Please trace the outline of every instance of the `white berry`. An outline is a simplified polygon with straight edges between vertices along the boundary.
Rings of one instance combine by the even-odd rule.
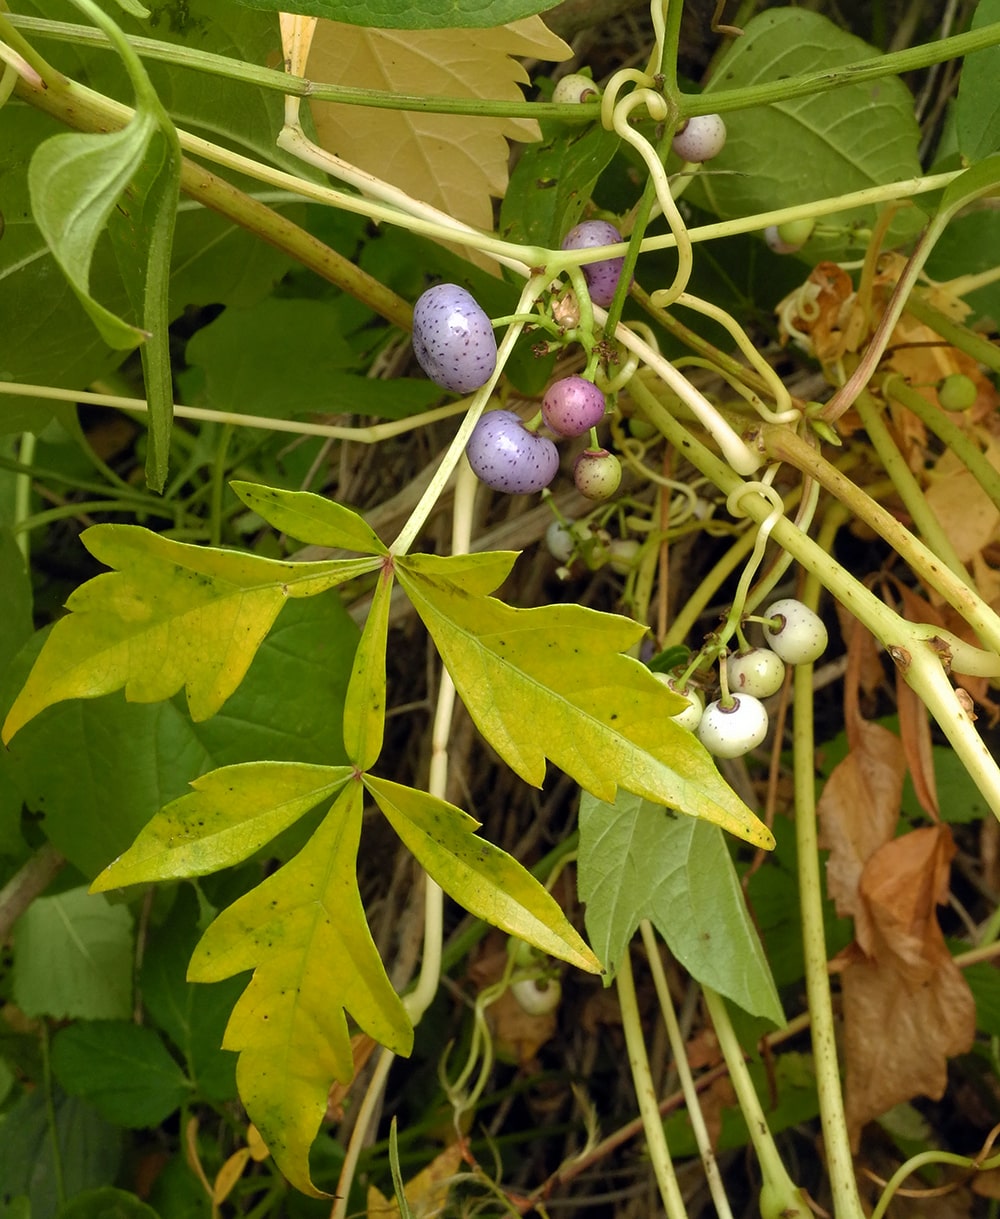
[[[700,692],[696,688],[688,686],[682,691],[678,690],[675,679],[666,674],[656,673],[656,678],[679,696],[688,700],[688,706],[671,717],[674,722],[691,732],[697,731],[704,712],[704,700]]]
[[[561,997],[561,986],[557,978],[537,976],[517,979],[511,983],[510,990],[520,1007],[529,1015],[545,1015],[551,1013],[559,1004]]]
[[[771,697],[781,689],[785,674],[785,665],[781,658],[769,648],[752,648],[746,651],[729,656],[726,662],[728,686],[733,694],[748,694],[760,699]]]
[[[700,163],[712,159],[722,151],[726,141],[726,125],[718,114],[691,116],[686,124],[673,138],[672,145],[674,152],[686,162]]]
[[[709,752],[720,758],[735,758],[743,755],[762,743],[768,731],[768,715],[762,703],[755,697],[748,695],[740,695],[732,698],[728,706],[719,701],[712,702],[706,707],[697,731],[698,738]]]
[[[561,78],[554,86],[552,98],[554,103],[567,104],[576,104],[597,100],[600,96],[600,91],[592,79],[582,74],[569,74]]]
[[[828,635],[825,625],[816,613],[795,598],[785,598],[772,603],[763,614],[766,619],[779,620],[773,625],[766,625],[764,631],[769,646],[788,664],[794,665],[811,663],[820,657],[828,645]]]

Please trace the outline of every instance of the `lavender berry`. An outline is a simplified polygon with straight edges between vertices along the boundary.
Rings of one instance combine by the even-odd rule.
[[[601,422],[605,414],[606,402],[603,392],[591,381],[577,375],[573,375],[554,382],[545,393],[542,401],[541,410],[544,422],[549,429],[558,435],[566,437],[576,437],[582,435]]]
[[[612,303],[624,266],[624,257],[616,257],[583,264],[582,268],[592,301],[600,306],[607,307]],[[608,222],[597,220],[583,221],[571,229],[562,242],[562,250],[578,250],[620,243],[624,240],[622,235],[616,227]]]
[[[461,393],[470,393],[484,385],[496,369],[497,347],[490,319],[467,290],[455,284],[441,283],[425,291],[415,303],[413,321],[413,348],[418,362],[429,378],[446,389]]]
[[[538,491],[549,485],[557,472],[559,464],[558,450],[552,441],[529,430],[516,413],[508,410],[496,410],[483,415],[474,429],[466,448],[466,455],[474,472],[480,480],[493,489],[510,494],[524,494]]]

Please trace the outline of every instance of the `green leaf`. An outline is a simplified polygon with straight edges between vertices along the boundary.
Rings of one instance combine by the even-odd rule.
[[[371,606],[354,659],[354,666],[345,704],[343,729],[345,748],[349,759],[359,771],[368,771],[374,764],[382,749],[386,708],[386,655],[393,577],[392,568],[383,568],[374,592]]]
[[[691,197],[704,199],[717,215],[725,219],[819,199],[919,175],[922,171],[918,154],[920,132],[913,114],[913,97],[899,79],[891,78],[845,86],[773,104],[764,111],[755,108],[726,112],[727,145],[692,186]],[[828,68],[875,56],[876,50],[820,15],[802,8],[777,8],[756,15],[745,24],[743,36],[733,42],[710,79],[706,95]],[[870,224],[876,219],[874,206],[828,217],[824,223]],[[907,234],[919,228],[923,217],[915,208],[904,213]],[[893,232],[905,235],[898,219]]]
[[[362,517],[348,508],[312,492],[296,492],[235,480],[230,485],[238,497],[268,524],[302,542],[344,549],[372,555],[386,555],[389,551]]]
[[[530,943],[545,952],[591,972],[600,972],[600,963],[568,921],[560,907],[543,886],[512,857],[475,834],[480,824],[462,810],[425,792],[370,775],[363,782],[400,838],[425,870],[445,892],[474,915]]]
[[[130,349],[141,341],[144,333],[109,311],[89,294],[90,266],[97,240],[118,200],[140,168],[157,125],[150,116],[138,113],[124,129],[106,134],[66,133],[53,136],[39,147],[32,158],[28,178],[34,219],[76,294],[110,348]]]
[[[183,696],[152,705],[127,703],[120,694],[62,704],[45,712],[20,732],[7,751],[0,750],[0,774],[6,773],[19,790],[17,809],[19,819],[22,801],[41,818],[41,827],[50,842],[90,879],[124,851],[158,809],[189,791],[188,780],[215,768],[263,758],[326,765],[346,762],[341,735],[343,706],[358,630],[336,594],[291,602],[255,657],[246,678],[218,715],[195,725],[187,713]],[[286,831],[269,849],[274,858],[288,859],[315,827],[312,814]],[[38,638],[17,666],[22,681],[41,642]]]
[[[82,540],[97,560],[118,570],[95,577],[74,591],[66,605],[73,613],[57,622],[5,722],[2,739],[7,743],[19,728],[45,708],[68,698],[92,698],[124,687],[129,701],[150,702],[168,698],[184,686],[192,719],[206,719],[219,709],[239,684],[288,597],[313,596],[371,568],[374,560],[350,560],[311,564],[281,562],[235,552],[176,542],[137,526],[99,525],[86,530]]]
[[[540,787],[548,758],[599,799],[613,800],[619,787],[713,822],[756,845],[772,847],[772,835],[720,777],[713,760],[695,738],[670,718],[682,705],[641,663],[620,653],[638,642],[646,629],[633,621],[573,605],[556,605],[533,609],[514,609],[494,599],[471,595],[452,585],[419,574],[399,560],[397,576],[431,634],[458,691],[479,730],[513,770],[526,781]]]
[[[967,55],[963,62],[955,105],[955,125],[960,152],[970,160],[976,161],[1000,149],[1000,98],[996,87],[1000,74],[1000,45]],[[974,30],[1000,21],[1000,0],[979,0],[971,25]]]
[[[550,125],[542,141],[524,145],[501,204],[500,231],[504,237],[514,241],[558,249],[567,232],[578,221],[600,175],[613,158],[620,142],[618,133],[606,131],[598,122],[585,127]]]
[[[349,766],[330,767],[268,761],[225,766],[191,782],[194,791],[168,804],[157,813],[126,852],[107,867],[90,887],[93,893],[145,882],[203,876],[246,860],[271,839],[342,786],[353,772]]]
[[[415,576],[447,583],[471,595],[485,596],[497,589],[508,576],[520,552],[512,551],[491,551],[475,554],[444,556],[425,554],[408,555],[395,560],[397,567]]]
[[[52,1045],[52,1068],[60,1084],[68,1094],[88,1101],[107,1120],[128,1128],[155,1127],[177,1109],[191,1094],[191,1085],[169,1053],[156,1030],[127,1021],[79,1021],[59,1032]]]
[[[223,912],[209,927],[192,957],[188,976],[195,981],[215,981],[252,968],[255,974],[232,1013],[223,1047],[240,1052],[236,1075],[244,1104],[284,1175],[302,1192],[317,1196],[309,1174],[308,1153],[325,1111],[331,1080],[350,1081],[354,1069],[345,1011],[374,1039],[401,1055],[410,1053],[413,1031],[401,1001],[390,984],[367,925],[355,874],[362,815],[362,786],[356,782],[347,785],[306,847],[291,861]]]
[[[954,218],[938,240],[926,264],[926,272],[934,281],[947,281],[958,275],[974,274],[994,268],[996,264],[995,250],[1000,249],[1000,212],[993,209],[969,211]],[[977,318],[1000,317],[1000,284],[995,281],[985,283],[974,291],[964,294],[963,299],[974,311],[973,317],[967,320],[967,325]]]
[[[13,976],[14,1000],[27,1017],[46,1016],[57,1018],[111,1019],[127,1017],[131,1011],[133,936],[131,915],[126,907],[110,905],[103,896],[90,894],[82,887],[50,897],[37,898],[17,922]]]
[[[74,1196],[58,1213],[56,1219],[158,1219],[157,1212],[134,1194],[111,1186],[105,1186]]]
[[[8,1219],[56,1215],[62,1196],[70,1196],[116,1179],[121,1166],[123,1137],[121,1129],[106,1122],[92,1106],[78,1099],[67,1097],[56,1084],[51,1089],[40,1087],[28,1092],[0,1118],[0,1180],[4,1197],[29,1196],[30,1212],[19,1212],[11,1207]]]
[[[173,387],[169,331],[170,311],[169,293],[172,246],[181,179],[181,152],[175,131],[166,124],[161,124],[152,135],[144,164],[133,179],[126,199],[112,211],[107,227],[134,313],[140,320],[147,337],[140,350],[149,415],[149,442],[146,465],[147,484],[156,491],[162,491],[167,478],[170,437],[173,419]]]
[[[240,979],[234,978],[210,984],[188,982],[186,976],[189,959],[203,928],[199,926],[200,911],[192,886],[184,886],[180,890],[168,917],[151,935],[144,954],[139,985],[147,1015],[167,1036],[182,1056],[186,1072],[198,1096],[214,1103],[225,1103],[236,1099],[235,1055],[221,1048],[226,1024],[243,987]]]
[[[696,980],[725,995],[744,1010],[784,1025],[782,1007],[725,843],[716,826],[681,816],[631,794],[621,792],[613,806],[584,793],[580,804],[579,898],[587,903],[586,923],[594,948],[612,975],[642,919],[650,919],[675,957]]]
[[[248,7],[268,11],[283,11],[324,18],[356,25],[397,29],[437,29],[463,27],[484,28],[500,25],[543,12],[555,6],[560,0],[443,0],[439,4],[433,0],[291,0],[239,0]]]

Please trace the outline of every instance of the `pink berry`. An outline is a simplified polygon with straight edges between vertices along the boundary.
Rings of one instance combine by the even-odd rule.
[[[615,493],[621,481],[622,473],[621,463],[617,457],[606,449],[586,450],[578,456],[574,465],[574,482],[579,492],[587,498],[597,501],[607,500]]]
[[[496,410],[483,415],[474,429],[466,448],[466,454],[476,476],[492,489],[511,494],[524,494],[538,491],[547,486],[554,478],[559,466],[558,450],[552,441],[527,429],[517,414],[507,410]]]
[[[624,264],[624,257],[616,257],[583,264],[582,268],[593,303],[605,307],[611,304],[620,280]],[[620,243],[624,240],[622,234],[610,223],[598,220],[583,221],[571,229],[562,242],[562,250],[578,250]]]
[[[467,290],[455,284],[441,283],[427,290],[418,299],[414,307],[412,342],[417,361],[430,379],[445,388],[460,393],[470,393],[484,385],[496,369],[497,347],[490,319]]]
[[[549,387],[543,398],[541,409],[545,424],[559,436],[574,437],[582,435],[598,424],[604,417],[606,405],[605,395],[593,382],[575,375],[558,380]]]

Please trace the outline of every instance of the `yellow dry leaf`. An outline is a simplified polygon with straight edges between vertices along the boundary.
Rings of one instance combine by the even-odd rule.
[[[416,1219],[429,1219],[443,1210],[451,1184],[462,1163],[462,1151],[457,1143],[451,1145],[438,1154],[432,1162],[407,1183],[404,1188],[406,1199]],[[400,1211],[396,1198],[389,1199],[374,1186],[369,1186],[367,1197],[367,1219],[399,1219]]]
[[[951,450],[947,450],[938,460],[931,474],[930,485],[925,494],[928,505],[947,535],[962,562],[970,561],[1000,536],[1000,512],[975,478]],[[1000,440],[990,437],[985,455],[992,466],[1000,469]]]
[[[312,102],[318,143],[330,152],[472,226],[489,231],[493,229],[493,197],[503,196],[508,182],[509,140],[532,141],[541,137],[535,120],[438,114]],[[375,29],[320,20],[315,32],[308,67],[310,78],[341,85],[407,94],[523,102],[521,86],[530,78],[515,57],[557,61],[570,57],[571,49],[535,16],[503,26],[482,29],[404,30]]]

